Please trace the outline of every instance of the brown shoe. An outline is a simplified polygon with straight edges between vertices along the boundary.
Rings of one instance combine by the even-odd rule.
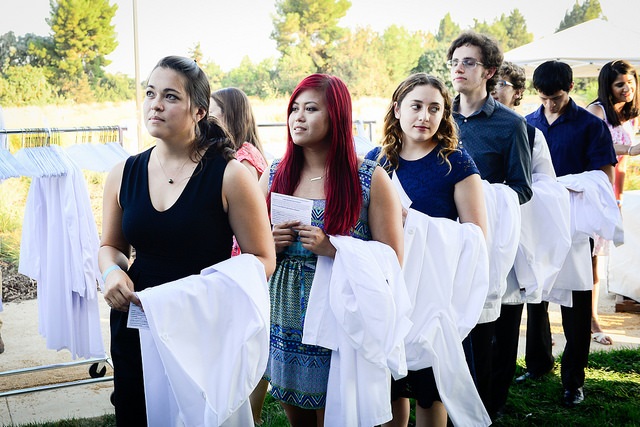
[[[4,352],[5,348],[4,343],[0,334],[0,354],[2,354]]]

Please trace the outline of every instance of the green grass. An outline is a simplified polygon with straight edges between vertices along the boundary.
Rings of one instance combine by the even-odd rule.
[[[519,385],[512,385],[504,415],[493,426],[616,426],[640,426],[640,349],[620,349],[616,350],[594,352],[590,354],[584,389],[586,397],[584,403],[573,409],[566,409],[559,403],[563,390],[559,374],[560,370],[558,365],[552,375],[547,376],[540,380]],[[35,424],[27,424],[31,427],[99,427],[115,426],[115,418],[112,414],[96,418],[67,420],[53,423]],[[284,427],[289,425],[282,409],[271,397],[267,396],[263,412],[264,427]],[[524,359],[519,359],[516,375],[524,373]]]

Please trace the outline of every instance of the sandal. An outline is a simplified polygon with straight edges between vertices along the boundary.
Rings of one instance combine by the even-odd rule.
[[[603,332],[597,332],[592,334],[592,340],[602,345],[612,345],[613,343],[612,338],[607,335]]]

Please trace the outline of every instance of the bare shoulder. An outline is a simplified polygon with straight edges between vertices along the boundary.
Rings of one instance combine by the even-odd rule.
[[[603,109],[600,105],[594,104],[589,104],[586,108],[587,110],[598,117],[602,119],[604,119],[604,113]]]

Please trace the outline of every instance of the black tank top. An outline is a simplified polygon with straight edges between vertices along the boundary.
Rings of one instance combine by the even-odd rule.
[[[134,283],[136,291],[199,273],[204,268],[229,258],[231,253],[233,234],[222,203],[222,181],[227,162],[212,146],[195,170],[178,199],[170,208],[163,212],[157,211],[152,204],[149,193],[148,178],[148,165],[152,148],[129,158],[125,164],[120,192],[120,203],[123,210],[122,227],[125,238],[136,250],[135,260],[129,270],[129,275]]]

